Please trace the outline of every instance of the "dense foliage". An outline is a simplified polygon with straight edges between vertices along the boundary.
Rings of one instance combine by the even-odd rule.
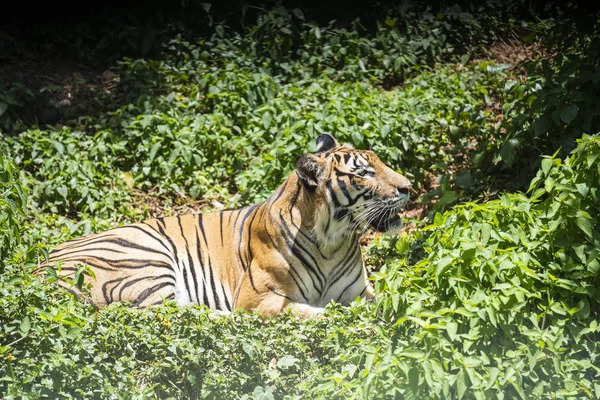
[[[544,9],[532,14],[531,2],[507,1],[502,9],[482,1],[431,8],[382,5],[380,15],[349,21],[315,21],[309,8],[242,8],[243,16],[220,13],[199,2],[198,19],[184,23],[159,15],[157,27],[131,28],[127,21],[109,20],[102,27],[80,24],[69,27],[71,33],[42,44],[47,51],[63,45],[91,63],[110,53],[112,62],[100,88],[88,83],[35,87],[38,82],[5,81],[0,70],[0,392],[3,398],[308,398],[600,398],[599,300],[600,242],[600,162],[600,128],[598,16],[571,18],[566,10]],[[373,149],[386,163],[410,177],[418,194],[412,207],[424,218],[406,222],[416,228],[393,238],[376,237],[365,251],[379,298],[374,304],[356,303],[347,309],[331,304],[322,320],[301,321],[288,313],[268,322],[249,312],[219,317],[198,306],[179,307],[171,303],[145,311],[117,303],[99,311],[49,282],[42,283],[30,274],[51,247],[65,240],[156,215],[212,208],[216,200],[232,208],[265,199],[292,169],[296,156],[313,149],[315,136],[326,132],[361,149]],[[50,99],[54,122],[33,124],[27,106],[40,99]],[[17,58],[18,40],[0,31],[0,49]],[[510,51],[524,54],[522,63],[508,61],[497,46],[510,41]],[[67,92],[76,96],[89,90],[79,105],[63,101]],[[100,43],[89,30],[105,32]]]
[[[23,189],[15,177],[15,167],[12,160],[0,154],[0,273],[4,268],[4,263],[10,254],[11,250],[19,243],[20,237],[20,217],[26,201],[24,196]]]

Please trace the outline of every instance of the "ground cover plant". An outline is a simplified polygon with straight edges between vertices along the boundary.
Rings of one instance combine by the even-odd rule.
[[[598,13],[589,9],[537,5],[529,2],[505,1],[502,8],[485,2],[471,2],[366,6],[360,18],[325,18],[312,5],[266,4],[228,10],[198,2],[148,16],[161,24],[138,25],[130,13],[99,25],[84,21],[52,36],[44,25],[31,31],[36,40],[24,43],[14,31],[0,31],[0,44],[7,66],[0,71],[0,393],[2,398],[327,398],[600,398],[599,325],[600,215],[600,129]],[[372,304],[358,302],[345,309],[332,303],[321,320],[302,321],[288,313],[267,322],[251,312],[218,317],[200,306],[180,307],[171,302],[147,311],[115,303],[99,312],[51,283],[42,283],[30,274],[53,246],[68,239],[149,217],[245,205],[265,199],[292,169],[296,157],[312,147],[319,133],[330,133],[358,148],[374,150],[384,162],[411,178],[415,191],[406,218],[407,230],[393,238],[366,236],[365,255],[379,300]],[[81,60],[47,73],[54,83],[35,73],[19,75],[13,65],[36,65],[35,46]]]

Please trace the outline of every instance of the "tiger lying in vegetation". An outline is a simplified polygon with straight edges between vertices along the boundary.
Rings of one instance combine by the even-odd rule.
[[[262,203],[241,209],[147,220],[63,243],[51,253],[49,263],[61,260],[62,271],[74,276],[78,264],[87,264],[95,275],[90,300],[99,307],[115,301],[129,301],[143,307],[159,303],[166,298],[174,299],[180,304],[199,303],[224,312],[236,309],[256,309],[266,316],[275,316],[288,306],[298,314],[309,316],[320,312],[331,300],[346,305],[358,296],[373,299],[372,289],[368,282],[358,238],[368,226],[385,233],[396,233],[402,225],[398,212],[409,200],[410,181],[386,166],[373,152],[357,150],[348,145],[341,146],[331,135],[321,135],[317,140],[317,154],[306,153],[297,159],[295,170],[270,198]]]

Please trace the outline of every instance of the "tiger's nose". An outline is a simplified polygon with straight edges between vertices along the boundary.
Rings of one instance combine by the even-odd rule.
[[[399,197],[404,195],[405,196],[409,196],[410,184],[400,188],[396,188],[397,193]]]

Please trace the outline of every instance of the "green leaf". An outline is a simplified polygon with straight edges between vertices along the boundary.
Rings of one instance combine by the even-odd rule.
[[[56,190],[63,198],[67,198],[68,192],[67,187],[64,185],[60,185]]]
[[[62,143],[57,141],[53,141],[53,146],[54,146],[60,155],[64,154],[64,145]]]
[[[256,386],[253,392],[253,399],[256,400],[275,400],[273,393],[273,389],[270,387],[263,388],[262,386]]]
[[[511,166],[516,158],[516,150],[519,146],[519,141],[516,139],[510,139],[505,142],[500,151],[501,156],[503,161],[509,166]]]
[[[568,106],[561,109],[559,113],[560,119],[568,125],[575,119],[578,113],[578,109],[577,105],[572,105]]]
[[[438,261],[436,269],[436,283],[440,284],[439,283],[438,278],[439,280],[439,276],[443,273],[447,266],[448,266],[453,262],[453,258],[451,257],[444,257]]]
[[[22,320],[20,324],[20,329],[23,334],[27,334],[30,330],[31,329],[31,325],[30,320],[28,316],[25,316]]]
[[[388,135],[390,130],[390,126],[386,124],[381,127],[381,129],[380,133],[382,138],[385,139],[386,139]]]
[[[539,136],[545,133],[549,130],[552,125],[552,120],[546,116],[544,116],[535,120],[532,126],[534,133],[535,136]]]
[[[586,215],[580,211],[578,211],[577,214],[576,221],[576,225],[585,233],[588,238],[592,238],[593,234],[593,227],[592,218],[588,215]]]
[[[67,338],[72,339],[74,339],[81,335],[82,330],[80,327],[74,326],[70,328],[69,329],[67,333]]]
[[[410,389],[416,394],[418,393],[419,385],[419,370],[414,367],[409,370],[408,376],[409,384]]]
[[[575,185],[580,194],[584,197],[587,197],[589,192],[589,188],[587,184],[583,183],[577,183]]]
[[[303,11],[297,8],[293,8],[295,9],[292,9],[292,12],[296,18],[300,19],[300,20],[304,21],[305,19],[303,12]]]
[[[267,112],[262,115],[262,120],[264,128],[268,130],[271,125],[272,119],[271,113]]]
[[[458,399],[462,399],[464,396],[467,390],[468,386],[468,382],[467,380],[468,378],[462,367],[460,371],[457,375],[456,378],[456,385],[458,397]]]
[[[446,328],[448,335],[453,342],[455,340],[458,327],[458,325],[455,321],[451,321],[446,324]]]
[[[155,159],[157,153],[161,146],[161,142],[153,144],[150,150],[148,158],[145,164],[148,165]]]
[[[544,176],[548,176],[550,170],[553,165],[553,160],[549,158],[544,158],[541,163],[541,168],[544,174]]]
[[[283,357],[277,361],[277,367],[279,368],[286,369],[290,367],[295,365],[298,361],[298,359],[292,356],[285,356]]]

